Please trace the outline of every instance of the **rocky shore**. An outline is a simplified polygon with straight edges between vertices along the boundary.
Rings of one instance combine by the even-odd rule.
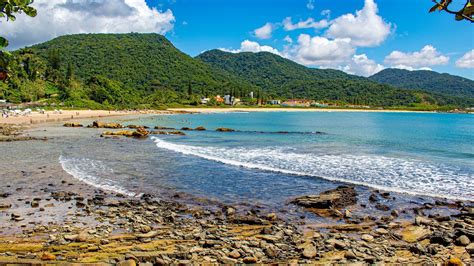
[[[269,213],[256,208],[240,209],[236,207],[196,200],[191,204],[181,203],[179,199],[187,196],[178,194],[167,200],[156,199],[150,194],[136,198],[100,191],[87,195],[61,189],[68,184],[42,188],[49,193],[42,197],[32,196],[21,200],[26,207],[19,208],[3,202],[16,196],[1,192],[1,214],[9,218],[8,225],[3,225],[0,241],[0,263],[58,263],[62,262],[103,263],[125,265],[145,264],[236,263],[351,263],[355,262],[372,263],[419,263],[459,265],[472,263],[474,252],[474,208],[461,203],[438,202],[403,211],[413,215],[413,220],[399,220],[396,210],[390,215],[381,217],[359,216],[357,212],[348,211],[345,207],[355,205],[351,187],[343,187],[317,195],[294,200],[293,203],[305,206],[300,211],[329,210],[335,222],[328,224],[306,224],[302,222],[288,221],[274,213]],[[43,212],[52,206],[67,210],[67,214],[62,220],[57,219],[46,224],[28,218],[29,212]],[[441,206],[453,209],[455,214],[447,216],[426,213]],[[17,234],[10,234],[4,230],[8,227],[22,228]],[[384,194],[374,191],[375,198]]]
[[[28,178],[21,182],[0,187],[0,264],[41,264],[94,263],[124,265],[181,264],[210,263],[217,264],[332,263],[337,264],[360,263],[370,264],[394,263],[460,265],[473,264],[474,248],[474,206],[472,202],[459,202],[437,199],[430,199],[407,208],[394,208],[395,196],[388,192],[373,190],[367,195],[358,193],[357,187],[343,186],[314,195],[305,195],[291,199],[277,212],[257,206],[229,205],[184,194],[128,196],[95,189],[65,175],[53,176],[50,169],[36,165],[34,171],[23,172],[18,176]],[[110,132],[128,132],[121,124],[103,124],[94,122],[90,127],[118,129]],[[155,134],[144,127],[129,125],[131,136]],[[284,212],[291,205],[298,215],[289,217]],[[305,219],[307,214],[322,218],[321,222]],[[176,129],[157,127],[161,132],[172,132]],[[77,123],[64,125],[68,127],[83,127]],[[369,213],[373,209],[379,211],[383,215]],[[34,183],[29,180],[45,180]]]

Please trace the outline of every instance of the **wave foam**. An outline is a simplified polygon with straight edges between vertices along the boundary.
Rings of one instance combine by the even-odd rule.
[[[471,172],[451,166],[431,163],[417,160],[410,160],[372,155],[322,155],[297,153],[293,150],[281,148],[269,149],[199,147],[172,143],[153,137],[157,147],[180,153],[235,166],[294,175],[317,177],[332,181],[342,182],[365,186],[383,190],[416,195],[424,195],[434,197],[440,197],[457,200],[474,200],[474,176]]]
[[[59,158],[59,162],[64,170],[75,178],[85,183],[98,188],[111,191],[122,194],[130,196],[138,196],[134,193],[129,191],[122,187],[115,181],[106,177],[113,174],[113,170],[105,166],[101,161],[84,158],[67,158],[61,155]]]

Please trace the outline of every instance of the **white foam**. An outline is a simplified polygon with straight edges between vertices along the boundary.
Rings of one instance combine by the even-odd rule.
[[[59,161],[63,169],[69,174],[75,178],[85,183],[98,188],[130,196],[137,196],[136,194],[127,190],[119,185],[116,181],[106,177],[113,175],[113,170],[106,167],[101,161],[84,158],[67,158],[61,155],[59,158]]]
[[[410,160],[374,155],[322,155],[298,153],[293,149],[277,148],[253,149],[243,148],[199,147],[172,143],[153,137],[157,147],[187,155],[196,156],[209,160],[235,166],[277,172],[294,175],[320,177],[328,180],[355,184],[383,190],[416,195],[423,195],[458,200],[474,200],[474,176],[472,171],[466,171],[452,166],[437,164],[416,160]]]

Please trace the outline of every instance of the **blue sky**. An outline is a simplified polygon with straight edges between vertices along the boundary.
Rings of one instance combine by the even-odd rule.
[[[173,42],[177,48],[193,57],[206,50],[218,48],[233,52],[246,51],[270,51],[310,67],[334,68],[361,75],[367,76],[388,67],[397,67],[409,69],[432,69],[439,72],[446,72],[474,79],[474,24],[465,21],[456,22],[451,14],[441,13],[428,14],[428,10],[433,4],[431,0],[272,0],[83,0],[35,0],[39,15],[35,18],[19,17],[15,22],[2,25],[0,32],[11,40],[11,49],[48,40],[59,35],[89,32],[155,32],[163,34]],[[460,7],[463,0],[454,0],[453,10]]]

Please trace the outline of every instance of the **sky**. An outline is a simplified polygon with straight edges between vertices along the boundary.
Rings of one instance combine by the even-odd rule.
[[[216,48],[231,52],[256,52],[265,51],[274,53],[309,67],[339,69],[351,74],[369,76],[386,68],[399,68],[411,70],[428,69],[474,79],[474,24],[466,21],[457,22],[452,15],[445,13],[427,13],[433,4],[430,0],[254,0],[35,0],[34,5],[38,10],[38,16],[33,19],[20,14],[15,22],[1,21],[0,34],[10,39],[10,50],[49,40],[60,35],[80,33],[103,33],[154,32],[165,35],[180,50],[192,56]],[[461,9],[463,0],[453,0],[453,9]]]

